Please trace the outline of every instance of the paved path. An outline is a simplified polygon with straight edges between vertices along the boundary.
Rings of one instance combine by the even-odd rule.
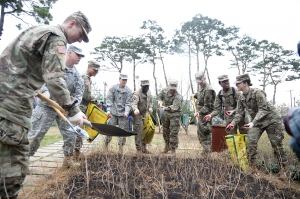
[[[42,180],[48,175],[52,174],[54,170],[62,166],[64,156],[62,150],[63,140],[60,141],[45,147],[39,148],[35,154],[35,155],[30,157],[30,161],[29,168],[30,174],[27,175],[23,184],[23,190],[19,194],[19,198],[30,198],[30,194],[36,189],[34,188],[40,185],[38,183],[44,182]],[[92,143],[88,143],[85,139],[83,142],[83,146],[81,151],[87,153],[87,150],[91,149],[97,145],[100,141],[102,137],[101,135],[98,135],[96,139]]]

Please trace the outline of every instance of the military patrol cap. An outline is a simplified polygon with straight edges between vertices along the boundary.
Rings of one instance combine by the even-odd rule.
[[[149,80],[141,80],[141,86],[147,86],[148,85],[149,87],[150,83]]]
[[[246,80],[250,80],[249,74],[245,73],[245,74],[240,75],[236,77],[236,81],[235,84],[241,83],[242,82]]]
[[[120,73],[119,78],[124,79],[128,79],[128,75],[126,74],[124,74]]]
[[[176,80],[169,80],[169,89],[175,89],[176,90],[178,85],[178,81]]]
[[[227,80],[229,80],[228,75],[220,75],[219,77],[218,75],[218,80],[221,82]]]
[[[83,40],[86,44],[87,43],[89,42],[88,33],[91,32],[92,29],[88,19],[81,11],[76,11],[78,12],[75,12],[71,15],[76,21],[77,22],[80,24],[83,30],[84,36]]]
[[[202,71],[198,71],[195,75],[196,81],[197,83],[201,83],[203,80],[204,76],[204,72]]]
[[[81,56],[81,57],[85,57],[85,55],[83,54],[81,49],[73,45],[69,45],[68,50],[68,51],[72,51]]]
[[[100,66],[101,65],[97,62],[93,60],[89,60],[91,61],[88,61],[88,66],[92,67],[94,70],[99,70]]]

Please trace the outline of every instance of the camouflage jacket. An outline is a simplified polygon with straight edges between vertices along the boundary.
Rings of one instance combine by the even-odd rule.
[[[201,116],[204,116],[210,113],[214,108],[214,102],[216,95],[215,91],[213,89],[210,85],[206,83],[205,85],[201,86],[200,91],[195,94],[194,96],[197,100],[197,110]]]
[[[124,112],[125,113],[128,115],[129,115],[130,109],[130,105],[132,96],[132,92],[130,88],[127,86],[123,87],[125,88],[120,88],[118,83],[110,88],[107,94],[107,102],[106,100],[107,107],[107,111],[110,111],[110,113],[116,116],[123,116]]]
[[[254,126],[261,127],[265,127],[273,123],[282,121],[279,113],[273,105],[267,101],[265,92],[262,90],[254,88],[250,88],[249,94],[245,95],[241,94],[238,100],[238,104],[236,109],[236,113],[234,119],[231,123],[235,125],[239,122],[245,113],[245,111],[248,111],[251,117],[252,118],[253,118],[252,122]]]
[[[164,107],[165,107],[164,111],[165,111],[168,113],[173,113],[176,115],[181,115],[182,109],[182,105],[183,97],[176,91],[174,95],[172,95],[168,92],[169,90],[168,88],[164,88],[159,94],[158,99],[159,101],[163,101],[164,103]]]
[[[82,97],[82,101],[80,105],[80,109],[84,112],[85,112],[89,103],[91,103],[98,104],[96,99],[93,96],[92,98],[91,91],[91,85],[92,83],[90,75],[89,75],[87,71],[86,73],[82,75],[82,80],[83,78],[85,89],[84,87],[84,92]]]
[[[136,110],[137,109],[139,110],[141,115],[144,117],[148,111],[150,107],[151,109],[153,105],[151,92],[149,89],[148,92],[145,94],[143,93],[141,89],[140,89],[134,93],[131,100],[131,107],[132,111]]]
[[[226,93],[223,89],[219,91],[222,102],[217,94],[214,103],[214,110],[210,113],[212,117],[217,116],[223,109],[224,111],[231,110],[235,110],[236,106],[237,106],[237,102],[241,94],[242,93],[236,90],[238,89],[234,88],[233,89],[235,89],[234,95],[233,97],[233,93],[231,86],[227,92]],[[231,114],[233,115],[225,115],[225,118],[226,122],[231,122],[233,119],[235,114]]]
[[[38,89],[39,89],[45,82],[49,90],[56,100],[65,110],[69,111],[69,116],[73,116],[80,111],[78,107],[72,104],[76,101],[70,95],[65,82],[63,71],[65,64],[66,45],[67,41],[65,36],[64,29],[60,26],[54,26],[44,25],[32,27],[24,31],[13,41],[6,47],[0,56],[0,117],[5,118],[26,128],[30,128],[30,122],[33,106],[33,96],[35,96]]]
[[[64,72],[64,77],[66,81],[67,87],[69,91],[71,96],[75,98],[77,100],[76,105],[77,106],[79,106],[82,100],[82,96],[84,91],[84,85],[83,80],[81,76],[75,66],[71,67],[65,67]],[[41,100],[38,100],[38,105],[47,106],[51,106],[49,104]],[[47,90],[48,90],[47,86],[44,84],[40,90],[43,92]],[[50,96],[50,100],[51,98],[54,102],[55,101],[54,97],[51,95]]]

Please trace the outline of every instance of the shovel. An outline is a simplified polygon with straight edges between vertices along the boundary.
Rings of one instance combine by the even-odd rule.
[[[137,135],[137,133],[132,131],[133,130],[125,130],[112,125],[104,124],[97,123],[93,122],[92,123],[87,120],[84,120],[84,124],[90,127],[95,130],[100,134],[110,136],[128,137],[129,136]],[[132,118],[130,115],[128,118],[129,120],[129,129],[133,129],[130,126],[132,126]],[[131,119],[129,118],[131,117]]]
[[[38,92],[38,93],[37,97],[44,101],[48,103],[66,123],[68,123],[71,129],[74,133],[80,137],[84,138],[85,139],[89,138],[89,136],[87,132],[81,128],[77,126],[73,126],[70,122],[62,113],[63,112],[65,112],[63,108],[59,105],[53,101],[44,96],[41,92]]]
[[[134,135],[138,134],[134,132],[129,130],[127,131],[112,125],[95,123],[94,122],[92,123],[87,120],[84,120],[84,125],[86,125],[92,128],[98,132],[100,134],[110,136],[116,136],[125,137]],[[37,97],[51,105],[53,109],[57,112],[60,117],[69,124],[71,129],[79,136],[83,138],[89,138],[88,133],[84,130],[77,126],[73,126],[61,112],[65,112],[63,108],[59,105],[51,100],[47,98],[40,92],[39,91]],[[129,120],[130,124],[131,124],[132,120]]]

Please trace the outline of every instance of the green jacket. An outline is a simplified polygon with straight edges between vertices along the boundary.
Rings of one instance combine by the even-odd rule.
[[[252,124],[253,122],[254,126],[261,127],[265,127],[273,123],[280,122],[281,122],[281,118],[280,114],[272,104],[267,101],[265,92],[263,90],[255,88],[250,88],[250,90],[248,94],[244,95],[243,94],[239,96],[236,112],[234,119],[231,123],[235,125],[239,122],[244,115],[246,110],[248,111],[252,119]]]
[[[83,78],[85,88],[83,94],[82,99],[82,103],[81,101],[80,107],[81,111],[85,113],[86,110],[89,103],[98,104],[97,100],[93,97],[92,98],[91,89],[91,85],[92,83],[90,75],[86,72],[86,73],[82,75],[82,80]]]
[[[180,116],[182,111],[182,105],[183,97],[176,91],[174,95],[172,95],[168,92],[169,90],[168,88],[164,88],[159,94],[158,99],[159,101],[163,101],[164,103],[164,107],[165,107],[164,111],[167,113],[169,113]]]
[[[194,96],[197,100],[196,106],[197,104],[197,110],[201,116],[199,119],[203,119],[201,117],[206,115],[210,113],[214,108],[214,102],[216,95],[215,91],[213,89],[209,84],[204,84],[206,85],[201,86],[201,88]]]
[[[69,111],[69,116],[72,116],[81,110],[76,106],[72,106],[75,101],[70,95],[65,82],[63,70],[65,65],[66,45],[67,42],[64,30],[61,26],[54,26],[44,25],[32,27],[24,31],[13,41],[7,46],[0,56],[0,117],[5,118],[26,128],[30,129],[30,122],[33,106],[33,96],[35,96],[37,91],[45,82],[49,90],[49,91],[56,100],[64,109]]]

